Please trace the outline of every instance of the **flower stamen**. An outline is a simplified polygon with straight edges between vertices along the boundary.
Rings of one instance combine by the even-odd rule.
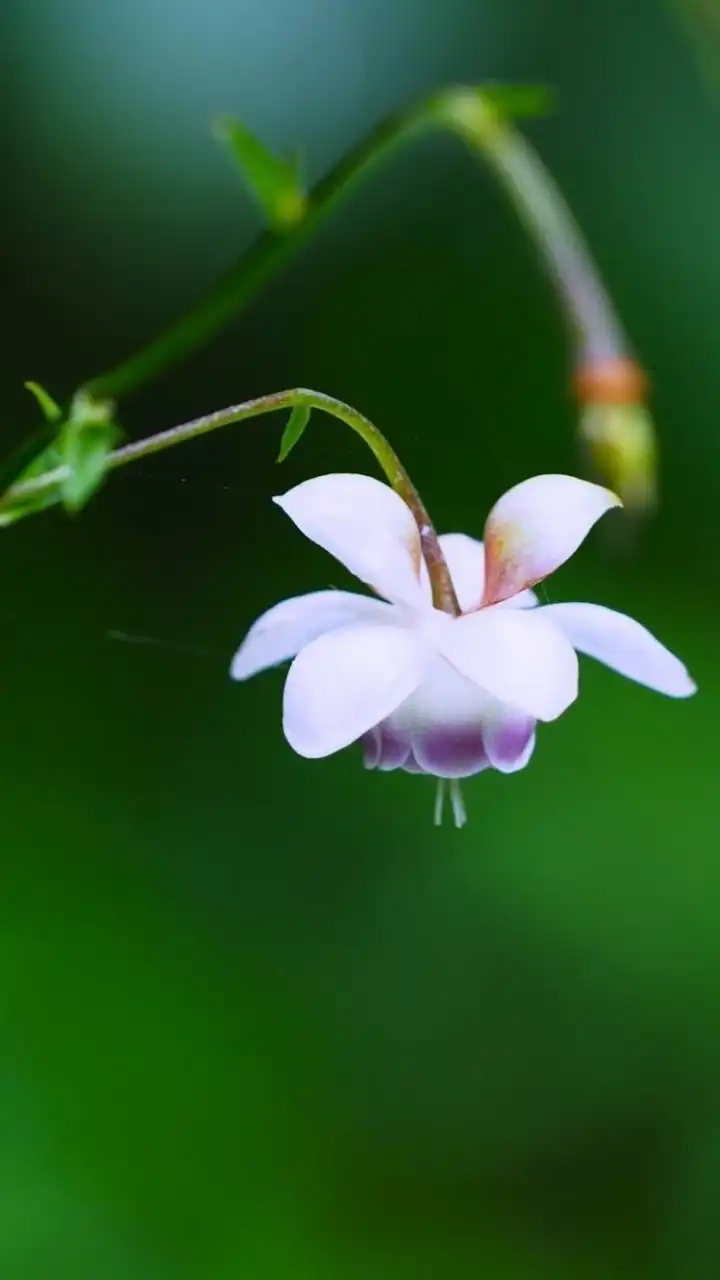
[[[442,825],[446,785],[446,780],[443,778],[438,778],[437,783],[434,810],[434,825],[438,826]]]
[[[460,783],[457,778],[452,778],[449,783],[449,789],[454,820],[456,829],[462,828],[465,824],[467,820],[467,815],[462,795]]]
[[[467,822],[467,814],[463,799],[459,780],[455,778],[448,780],[444,778],[438,778],[437,783],[434,810],[434,826],[442,826],[446,791],[449,792],[455,828],[461,829]]]

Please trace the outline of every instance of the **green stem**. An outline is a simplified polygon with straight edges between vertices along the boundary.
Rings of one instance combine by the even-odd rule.
[[[630,355],[630,347],[577,224],[555,181],[523,136],[477,93],[458,94],[442,99],[441,111],[448,126],[482,156],[495,175],[534,242],[557,291],[577,345],[576,356],[578,368]]]
[[[217,411],[117,449],[108,457],[107,470],[114,470],[228,425],[277,411],[299,407],[324,411],[352,428],[370,448],[391,485],[412,511],[419,531],[422,554],[428,569],[434,606],[457,617],[460,610],[449,572],[432,521],[415,487],[397,455],[380,431],[370,420],[350,406],[326,394],[302,388],[297,388],[264,396]],[[0,525],[2,521],[2,509],[59,487],[70,471],[63,465],[38,476],[11,486],[0,499]]]
[[[92,397],[118,399],[134,391],[208,341],[254,298],[264,284],[312,238],[353,189],[394,151],[415,137],[440,127],[468,141],[491,168],[531,234],[552,277],[579,344],[578,364],[626,354],[629,347],[578,227],[555,182],[521,135],[508,124],[488,94],[477,88],[460,86],[445,90],[382,122],[312,189],[304,217],[288,230],[267,230],[227,274],[185,314],[134,355],[88,383],[85,388]]]
[[[185,314],[134,355],[106,373],[91,380],[85,388],[92,397],[118,399],[136,390],[166,369],[180,362],[189,352],[206,343],[249,303],[267,281],[304,246],[360,181],[383,160],[412,137],[426,130],[434,123],[434,100],[425,102],[385,120],[336,165],[313,189],[309,197],[307,213],[292,229],[285,231],[266,230],[251,248],[223,278]]]

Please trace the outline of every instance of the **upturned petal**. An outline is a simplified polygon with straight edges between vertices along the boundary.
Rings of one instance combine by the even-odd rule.
[[[484,543],[461,533],[452,533],[440,536],[439,542],[449,570],[462,612],[470,612],[481,607],[485,589],[485,552]],[[533,608],[538,602],[537,598],[531,590],[525,590],[505,601],[507,607],[522,608]]]
[[[447,621],[448,625],[437,628],[437,644],[444,657],[461,673],[495,698],[530,717],[545,721],[556,719],[577,697],[578,663],[573,647],[560,630],[536,610],[516,610],[492,608]]]
[[[366,622],[383,625],[391,622],[395,616],[392,606],[375,599],[341,591],[327,590],[307,594],[282,601],[260,616],[252,626],[233,659],[230,672],[232,679],[244,680],[263,670],[295,657],[304,646],[325,633],[350,624]]]
[[[355,625],[341,628],[322,635],[300,651],[289,671],[284,692],[283,727],[288,742],[298,754],[310,758],[320,758],[340,750],[363,736],[392,713],[420,683],[432,654],[417,633],[392,626]]]
[[[679,698],[690,696],[696,691],[696,686],[683,663],[664,646],[642,625],[628,616],[603,606],[581,603],[563,603],[544,607],[538,613],[550,619],[555,626],[561,629],[576,649],[612,668],[628,678],[669,696]]]
[[[395,491],[385,484],[363,474],[331,474],[307,480],[274,500],[308,538],[329,552],[356,576],[388,600],[418,606],[423,603],[424,595],[420,583],[422,555],[419,533],[411,511]]]
[[[610,508],[621,505],[620,499],[610,491],[597,485],[567,475],[545,475],[528,479],[508,491],[493,508],[486,523],[484,540],[486,560],[484,605],[498,603],[541,581],[572,556],[599,518]]]

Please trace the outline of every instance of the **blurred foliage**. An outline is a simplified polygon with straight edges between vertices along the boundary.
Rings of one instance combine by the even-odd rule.
[[[715,0],[667,0],[669,8],[675,12],[687,37],[701,72],[705,79],[708,89],[716,94],[720,86],[720,4]]]
[[[4,782],[0,948],[3,1010],[0,1271],[13,1280],[311,1278],[491,1276],[508,1280],[714,1276],[720,1264],[716,1206],[720,1188],[720,902],[715,704],[718,692],[715,515],[720,496],[718,320],[720,164],[715,113],[671,14],[655,0],[522,0],[518,3],[343,0],[235,4],[58,1],[1,7],[3,150],[4,455],[22,439],[29,375],[67,397],[83,378],[135,348],[233,261],[259,227],[209,134],[217,112],[233,112],[282,156],[304,145],[311,182],[384,114],[444,83],[502,79],[556,84],[561,110],[530,130],[574,207],[653,382],[663,472],[662,507],[640,538],[591,543],[549,586],[554,598],[591,598],[634,613],[685,658],[701,687],[691,704],[671,704],[586,663],[578,707],[543,733],[533,766],[517,777],[482,776],[466,789],[471,824],[461,833],[431,827],[431,787],[418,778],[366,776],[354,751],[321,763],[296,759],[281,740],[278,673],[238,688],[226,677],[231,655],[252,618],[278,598],[344,580],[342,571],[283,522],[269,495],[317,471],[368,467],[362,444],[327,420],[276,473],[277,423],[237,427],[117,475],[77,522],[53,511],[3,532]],[[492,182],[441,138],[424,141],[376,179],[217,344],[122,409],[135,436],[280,386],[315,385],[365,410],[399,449],[440,528],[479,534],[489,503],[514,481],[540,470],[576,470],[572,398],[559,315],[530,247]]]

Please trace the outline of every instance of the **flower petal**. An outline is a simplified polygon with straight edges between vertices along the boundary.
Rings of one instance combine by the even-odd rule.
[[[411,511],[395,491],[388,486],[368,476],[359,474],[334,474],[317,477],[304,482],[274,500],[308,538],[329,552],[353,573],[387,599],[412,605],[421,605],[425,597],[419,581],[422,556],[419,532]]]
[[[487,721],[482,729],[485,747],[490,764],[498,771],[509,774],[520,770],[526,766],[534,750],[536,720],[516,713],[510,708],[503,708],[503,713]]]
[[[412,774],[422,774],[425,772],[417,761],[412,750],[402,767],[403,771]]]
[[[230,671],[232,680],[244,680],[263,670],[295,657],[304,646],[326,632],[355,623],[367,622],[381,625],[390,623],[396,616],[392,606],[378,600],[345,592],[330,590],[311,593],[282,601],[261,615],[251,627],[233,659]]]
[[[484,593],[485,573],[485,556],[483,543],[462,533],[451,533],[440,536],[439,542],[450,573],[461,610],[465,613],[480,607]]]
[[[481,607],[485,585],[485,552],[483,543],[462,533],[452,533],[439,536],[439,542],[449,570],[462,612],[470,612]],[[525,590],[505,601],[507,607],[522,608],[533,608],[539,603],[536,596],[531,590]]]
[[[380,728],[390,735],[391,741],[406,742],[411,751],[406,752],[406,762],[412,758],[419,771],[449,778],[468,776],[488,767],[482,736],[483,719],[498,704],[435,651],[427,664],[422,682]],[[452,624],[452,620],[446,615],[438,615],[439,631]]]
[[[410,739],[407,733],[395,732],[388,721],[373,728],[363,739],[365,758],[365,767],[370,770],[377,768],[381,771],[391,771],[402,767],[410,754]]]
[[[563,603],[543,607],[539,614],[548,618],[562,631],[577,650],[594,658],[629,678],[650,688],[672,697],[688,697],[696,691],[696,686],[684,665],[642,625],[626,615],[599,605],[580,603]]]
[[[481,725],[459,725],[434,726],[415,736],[413,740],[413,756],[420,770],[439,778],[459,778],[472,776],[488,768],[489,762],[485,747]]]
[[[528,588],[522,590],[518,593],[498,603],[502,607],[520,609],[531,609],[536,607],[539,603],[539,599],[535,592]]]
[[[415,632],[391,626],[355,625],[337,629],[321,636],[302,649],[289,670],[284,693],[284,732],[289,743],[298,754],[310,758],[326,757],[357,740],[392,713],[414,690],[421,681],[431,652]]]
[[[486,575],[484,605],[498,603],[541,581],[572,556],[597,520],[611,507],[621,505],[619,498],[609,490],[574,477],[562,475],[543,475],[524,481],[507,492],[490,512],[485,529]]]
[[[545,721],[556,719],[577,697],[578,665],[574,649],[563,633],[537,610],[487,609],[449,621],[449,625],[438,630],[437,643],[445,658],[462,674],[496,698],[528,716]]]

